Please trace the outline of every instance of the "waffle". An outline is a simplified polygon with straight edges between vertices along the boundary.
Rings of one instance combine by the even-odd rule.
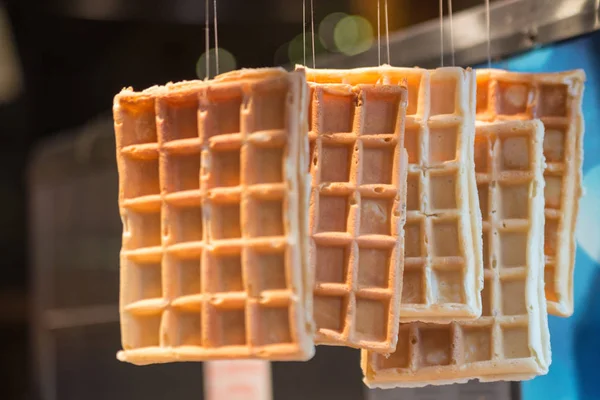
[[[476,157],[477,181],[483,217],[484,268],[483,313],[479,319],[445,324],[431,324],[416,322],[400,325],[397,351],[388,358],[376,353],[362,351],[362,365],[368,387],[415,387],[465,382],[471,379],[483,381],[522,380],[547,373],[551,357],[543,278],[544,188],[543,172],[544,164],[542,151],[544,130],[540,120],[502,122],[477,126]]]
[[[555,315],[567,317],[573,313],[573,277],[576,251],[575,232],[579,200],[582,195],[582,173],[584,124],[581,108],[585,75],[582,70],[558,73],[531,74],[510,72],[498,70],[479,70],[477,74],[477,120],[484,121],[541,119],[545,126],[544,154],[547,162],[547,167],[544,176],[546,182],[545,193],[545,283],[548,312]]]
[[[126,89],[115,97],[114,114],[120,184],[119,205],[124,228],[121,261],[120,313],[123,351],[118,353],[119,360],[139,364],[218,359],[257,358],[273,360],[305,360],[313,356],[312,290],[307,266],[307,248],[309,176],[306,172],[308,149],[306,117],[308,102],[304,71],[289,73],[279,69],[239,71],[221,76],[212,81],[171,84],[138,92]]]
[[[384,83],[388,68],[370,68],[350,83],[309,83],[311,94],[311,119],[309,136],[311,151],[312,196],[310,206],[310,265],[315,269],[314,311],[317,328],[315,340],[317,344],[340,345],[389,353],[395,349],[398,328],[403,262],[403,227],[405,219],[407,156],[403,148],[407,90],[403,82]],[[321,70],[307,70],[307,79],[322,78],[333,79],[341,71]],[[370,71],[385,77],[377,80],[369,79]]]
[[[452,320],[466,320],[478,318],[481,313],[482,266],[481,257],[481,222],[475,180],[473,157],[475,98],[475,77],[473,71],[452,67],[431,70],[383,66],[345,71],[307,70],[307,81],[317,83],[372,84],[376,83],[395,84],[405,81],[408,89],[408,102],[405,126],[405,147],[408,153],[407,216],[405,232],[404,265],[400,315],[402,321],[446,322]]]

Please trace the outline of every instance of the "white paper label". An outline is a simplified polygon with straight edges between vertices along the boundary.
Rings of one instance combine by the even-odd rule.
[[[261,360],[233,360],[229,361],[217,361],[205,362],[203,366],[205,395],[206,400],[272,400],[272,384],[270,362]]]

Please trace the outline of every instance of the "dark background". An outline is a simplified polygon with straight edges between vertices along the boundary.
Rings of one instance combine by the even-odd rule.
[[[2,141],[0,148],[0,267],[2,271],[0,282],[0,399],[36,399],[38,394],[32,384],[28,337],[30,293],[28,272],[30,257],[28,248],[27,213],[28,202],[26,172],[32,150],[44,139],[80,125],[101,114],[110,113],[113,95],[126,85],[140,89],[155,84],[196,78],[196,63],[204,50],[204,0],[0,0],[0,11],[4,10],[10,19],[8,28],[17,50],[17,60],[23,80],[20,92],[8,101],[0,102],[0,133]],[[219,45],[235,55],[238,67],[271,66],[280,47],[302,32],[302,2],[298,0],[219,0]],[[294,372],[307,378],[333,398],[342,393],[359,393],[362,389],[358,368],[352,368],[352,379],[324,367],[318,360],[324,357],[335,357],[340,367],[358,362],[358,353],[331,349],[318,352],[315,363],[295,367]],[[438,0],[389,0],[390,31],[438,17]],[[315,0],[315,22],[336,10],[364,16],[376,27],[376,2],[372,0]],[[275,366],[273,375],[278,386],[297,385],[298,376],[288,373],[287,366]],[[454,12],[482,4],[483,0],[454,0]],[[114,353],[114,348],[97,349]],[[112,335],[98,331],[94,335]],[[74,386],[87,384],[74,381]]]

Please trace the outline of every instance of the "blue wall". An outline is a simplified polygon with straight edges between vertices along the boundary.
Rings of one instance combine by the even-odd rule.
[[[600,158],[600,136],[597,131],[600,115],[600,32],[597,33],[558,44],[537,49],[494,64],[493,67],[515,71],[534,72],[553,72],[580,68],[585,70],[587,77],[583,105],[585,121],[584,158],[584,185],[587,192],[581,202],[577,230],[578,247],[576,256],[575,283],[575,313],[570,319],[549,317],[553,360],[548,375],[523,383],[522,390],[524,400],[549,399],[553,400],[592,399],[600,399],[600,297]]]

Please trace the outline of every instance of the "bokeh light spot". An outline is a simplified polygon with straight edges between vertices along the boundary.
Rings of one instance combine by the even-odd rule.
[[[235,70],[237,67],[237,61],[234,55],[226,49],[219,47],[218,51],[219,55],[219,74]],[[204,52],[197,61],[196,68],[196,74],[199,79],[206,79],[206,62],[207,52]],[[216,74],[216,52],[214,48],[208,50],[209,64],[209,74],[208,78],[213,78]]]
[[[373,40],[373,28],[368,20],[359,16],[346,16],[337,23],[334,30],[334,41],[336,46],[339,51],[347,55],[355,55],[363,52],[367,50],[372,46]]]
[[[339,50],[334,37],[336,27],[339,22],[349,15],[341,12],[335,12],[326,16],[321,22],[319,26],[318,32],[320,41],[324,48],[330,51],[334,52],[338,52]]]

